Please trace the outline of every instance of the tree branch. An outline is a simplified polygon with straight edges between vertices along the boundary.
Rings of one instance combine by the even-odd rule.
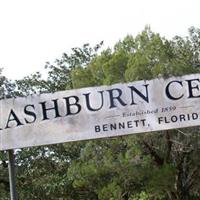
[[[166,157],[166,161],[169,162],[170,155],[172,147],[172,142],[168,131],[166,131],[166,135],[167,145],[167,150]]]
[[[199,168],[197,167],[195,167],[187,179],[186,183],[185,184],[185,188],[186,186],[188,190],[191,188],[194,183],[195,178],[198,174]]]
[[[147,142],[143,140],[143,143],[145,146],[149,151],[154,160],[157,165],[158,166],[162,166],[164,162],[163,158],[160,157],[152,147],[153,146],[150,146]]]

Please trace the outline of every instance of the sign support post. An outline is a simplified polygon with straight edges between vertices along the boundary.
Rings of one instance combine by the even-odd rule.
[[[15,165],[14,150],[12,149],[10,150],[8,150],[8,154],[9,164],[8,163],[9,169],[9,176],[10,192],[10,199],[13,200],[17,200],[16,184],[15,175]]]

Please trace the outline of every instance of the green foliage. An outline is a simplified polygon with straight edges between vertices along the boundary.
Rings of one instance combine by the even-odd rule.
[[[104,64],[103,68],[105,75],[105,79],[104,83],[106,84],[110,84],[114,83],[123,82],[125,81],[124,75],[127,65],[128,57],[124,51],[116,51],[118,52],[114,52],[111,59],[105,64]]]
[[[41,147],[27,148],[16,151],[17,185],[19,199],[80,200],[162,200],[168,199],[175,200],[183,200],[200,199],[200,159],[199,155],[200,151],[200,131],[199,127],[185,129],[134,135],[114,138],[70,143]],[[176,36],[173,40],[168,40],[153,32],[147,27],[135,37],[129,35],[115,45],[113,50],[107,49],[100,52],[101,43],[92,48],[87,43],[81,48],[73,48],[71,55],[65,54],[53,64],[47,63],[46,67],[48,76],[45,81],[40,73],[36,73],[14,83],[8,80],[4,76],[0,76],[0,98],[19,95],[24,96],[29,94],[51,92],[72,88],[77,88],[152,78],[161,76],[165,77],[199,72],[200,66],[200,30],[193,27],[189,28],[189,36],[184,38]],[[9,195],[7,163],[7,157],[5,152],[0,152],[0,200],[7,200]]]
[[[94,81],[92,77],[92,74],[90,69],[86,68],[77,67],[77,68],[73,70],[71,74],[73,82],[72,80],[73,89],[74,88],[79,88],[92,86],[94,85]]]
[[[149,198],[149,196],[144,192],[142,192],[136,195],[131,196],[129,200],[148,200]]]

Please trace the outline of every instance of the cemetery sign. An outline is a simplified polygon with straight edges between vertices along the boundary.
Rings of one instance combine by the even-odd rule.
[[[0,150],[5,150],[26,147],[52,144],[65,142],[117,136],[136,133],[180,128],[200,125],[200,74],[192,74],[179,77],[172,77],[167,79],[161,78],[125,83],[116,84],[107,86],[94,87],[62,91],[54,93],[35,95],[31,95],[27,97],[21,97],[10,99],[5,99],[0,101]]]

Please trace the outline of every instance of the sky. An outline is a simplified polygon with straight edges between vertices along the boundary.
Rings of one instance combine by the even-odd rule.
[[[60,58],[64,52],[69,53],[71,48],[76,47],[80,47],[85,43],[96,44],[103,40],[104,42],[104,48],[111,47],[118,41],[123,38],[128,34],[135,36],[143,30],[146,25],[150,25],[152,30],[167,38],[171,39],[176,35],[187,36],[189,27],[194,26],[200,29],[200,11],[199,13],[200,4],[200,0],[105,0],[0,0],[0,68],[3,68],[3,75],[10,79],[20,79],[37,71],[43,72],[46,61],[53,62],[56,58]]]

